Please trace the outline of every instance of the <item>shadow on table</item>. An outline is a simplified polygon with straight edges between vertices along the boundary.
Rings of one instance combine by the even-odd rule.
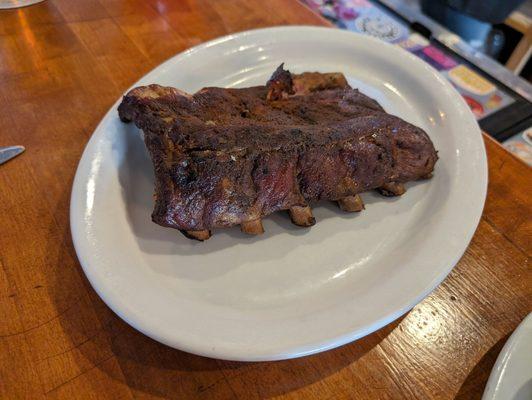
[[[511,333],[508,333],[489,349],[471,371],[462,384],[454,400],[472,400],[481,399],[485,387],[492,369],[499,354]]]
[[[107,307],[92,288],[76,261],[69,230],[65,229],[63,237],[49,245],[50,262],[62,266],[49,275],[47,285],[50,299],[55,302],[59,315],[54,318],[59,330],[58,342],[63,343],[65,348],[57,349],[51,348],[47,363],[75,363],[71,370],[62,370],[60,377],[46,389],[51,392],[69,385],[89,385],[95,393],[101,394],[103,390],[131,390],[134,395],[144,393],[167,398],[268,398],[291,392],[320,381],[351,365],[375,347],[400,324],[398,320],[369,336],[350,344],[320,354],[297,359],[263,363],[251,363],[224,361],[197,356],[170,348],[151,339],[130,327]],[[65,292],[70,292],[68,302],[65,297]]]
[[[195,398],[203,394],[208,398],[263,398],[269,398],[288,393],[322,380],[349,366],[380,343],[398,325],[395,323],[374,334],[357,342],[328,352],[298,359],[270,362],[258,362],[250,363],[216,360],[193,355],[169,348],[150,339],[129,328],[119,337],[113,340],[112,348],[119,362],[128,387],[150,394],[172,398]]]

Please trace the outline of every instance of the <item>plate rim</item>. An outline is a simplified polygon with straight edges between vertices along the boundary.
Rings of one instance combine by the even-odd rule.
[[[465,101],[451,84],[434,68],[400,47],[372,37],[336,28],[307,25],[289,25],[255,29],[232,33],[200,44],[185,50],[167,59],[145,74],[123,93],[136,86],[148,76],[164,69],[167,64],[180,58],[189,57],[205,49],[239,38],[286,31],[299,32],[306,30],[329,32],[337,35],[356,36],[363,40],[372,41],[378,45],[400,53],[426,68],[442,80],[443,84],[452,90],[463,108],[467,109],[466,117],[475,122],[476,130],[466,134],[474,136],[479,143],[480,164],[479,168],[482,191],[477,198],[482,199],[475,209],[477,214],[470,221],[470,227],[462,243],[461,249],[446,268],[442,268],[439,274],[414,298],[396,307],[396,311],[388,314],[357,331],[350,330],[344,334],[329,338],[320,342],[302,346],[297,349],[281,351],[274,354],[257,352],[252,354],[235,351],[235,348],[220,348],[212,349],[207,346],[197,346],[158,334],[157,330],[145,326],[132,309],[119,299],[111,297],[98,282],[98,278],[91,267],[94,260],[90,260],[86,255],[83,231],[83,222],[75,216],[83,214],[77,211],[79,199],[76,195],[80,188],[83,189],[82,180],[85,172],[82,167],[97,140],[95,133],[101,130],[121,100],[122,96],[110,107],[96,127],[86,145],[78,163],[72,187],[70,202],[70,226],[73,243],[79,262],[92,287],[111,310],[130,325],[147,336],[171,347],[198,355],[234,361],[269,361],[300,357],[324,351],[344,345],[372,333],[390,323],[406,313],[430,294],[443,281],[456,265],[468,247],[480,221],[487,195],[488,173],[487,157],[481,131]]]
[[[507,381],[509,381],[507,367],[509,363],[514,363],[513,358],[512,358],[524,340],[526,340],[526,331],[532,332],[532,312],[531,312],[524,317],[515,329],[505,343],[499,354],[491,371],[482,396],[481,400],[492,400],[503,399],[505,385],[506,386],[510,385]],[[501,389],[501,382],[505,382],[503,385],[503,389]]]

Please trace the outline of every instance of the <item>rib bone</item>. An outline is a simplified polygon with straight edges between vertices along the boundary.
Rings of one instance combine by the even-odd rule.
[[[405,193],[406,191],[404,184],[395,182],[389,182],[377,189],[379,192],[381,194],[388,197],[399,196]]]
[[[308,227],[312,226],[316,223],[315,219],[312,214],[312,210],[311,210],[310,206],[294,206],[289,209],[289,214],[291,219],[294,224],[299,226]]]
[[[198,240],[199,241],[203,241],[209,239],[211,236],[211,231],[209,230],[199,230],[195,231],[189,230],[180,230],[183,235],[190,239]]]
[[[340,208],[344,211],[349,212],[358,212],[362,211],[365,207],[363,202],[360,196],[358,194],[353,196],[348,196],[342,199],[338,200],[338,204]]]
[[[240,226],[242,232],[252,235],[256,235],[264,233],[264,231],[261,219],[257,219],[255,220],[242,222]]]

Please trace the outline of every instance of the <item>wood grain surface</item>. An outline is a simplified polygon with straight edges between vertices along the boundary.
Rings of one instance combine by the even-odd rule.
[[[486,136],[490,178],[489,191],[483,217],[467,252],[447,279],[431,295],[400,320],[359,341],[325,353],[294,360],[268,363],[225,362],[191,355],[160,345],[126,325],[104,305],[85,279],[73,249],[69,227],[69,195],[78,160],[89,137],[103,115],[126,88],[159,63],[190,46],[224,34],[258,27],[286,24],[327,24],[324,20],[293,0],[224,0],[218,1],[138,0],[50,0],[19,10],[0,11],[0,146],[22,144],[28,151],[0,167],[0,367],[0,398],[124,399],[249,399],[268,398],[337,399],[479,399],[492,366],[505,340],[532,308],[530,256],[531,250],[531,170]]]

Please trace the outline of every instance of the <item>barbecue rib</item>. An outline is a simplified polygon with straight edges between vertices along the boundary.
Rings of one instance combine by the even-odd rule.
[[[315,222],[309,205],[320,200],[336,200],[343,211],[361,211],[364,206],[358,194],[375,188],[385,195],[399,195],[405,192],[404,182],[430,177],[438,155],[425,131],[387,113],[376,101],[351,88],[342,74],[303,73],[299,75],[291,74],[280,65],[266,85],[241,89],[205,88],[191,95],[174,88],[152,85],[134,88],[124,98],[118,109],[121,121],[133,122],[144,131],[146,145],[153,161],[155,172],[155,206],[152,216],[153,221],[161,225],[178,229],[188,237],[200,240],[209,239],[212,229],[240,225],[243,232],[254,234],[263,233],[261,218],[278,210],[288,210],[294,224],[311,227]]]

